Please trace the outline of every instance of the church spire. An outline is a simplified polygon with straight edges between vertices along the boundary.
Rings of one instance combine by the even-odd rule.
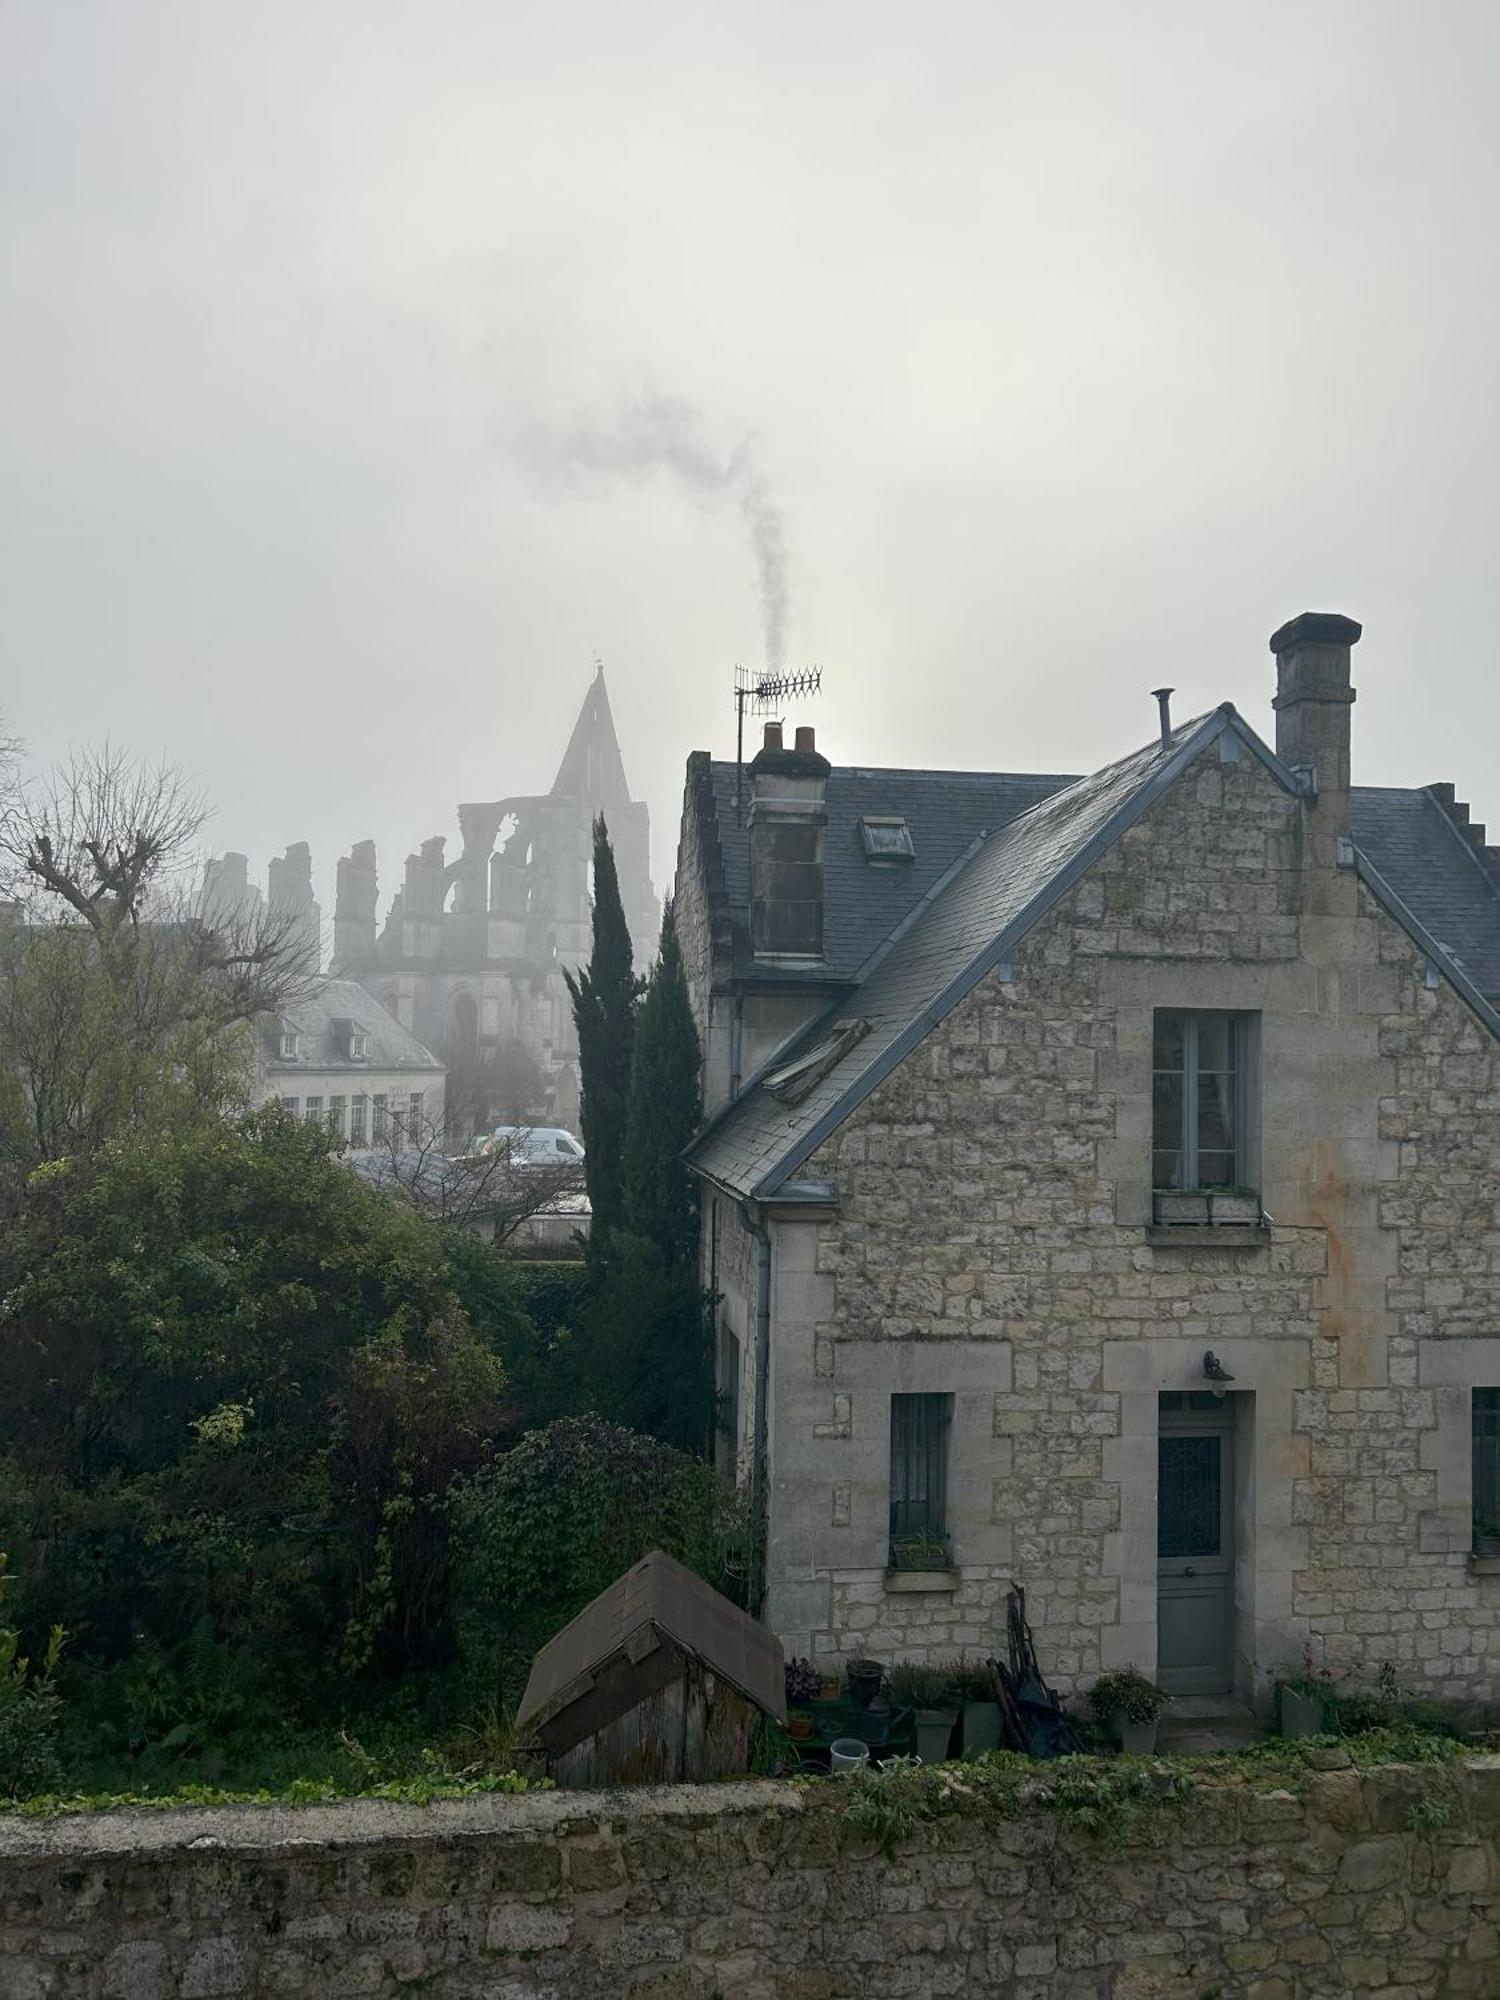
[[[553,798],[583,798],[605,808],[629,803],[631,799],[607,692],[602,661],[596,661],[596,674],[587,692],[550,792]]]

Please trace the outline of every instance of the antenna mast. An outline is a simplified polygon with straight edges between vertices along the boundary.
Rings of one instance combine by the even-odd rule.
[[[735,669],[734,700],[736,709],[736,815],[743,819],[743,745],[744,721],[747,710],[756,717],[776,712],[787,697],[817,695],[821,688],[821,668],[816,668],[790,673],[769,674],[737,665]]]

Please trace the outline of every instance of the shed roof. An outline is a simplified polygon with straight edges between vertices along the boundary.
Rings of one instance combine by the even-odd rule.
[[[632,1654],[650,1628],[672,1640],[776,1720],[786,1719],[783,1649],[776,1636],[664,1551],[654,1550],[603,1591],[536,1654],[517,1717],[517,1729],[535,1729],[590,1692],[601,1668]]]

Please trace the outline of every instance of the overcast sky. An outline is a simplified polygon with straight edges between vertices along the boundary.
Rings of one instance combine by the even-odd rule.
[[[326,892],[338,850],[374,835],[387,891],[423,835],[457,832],[453,804],[546,785],[600,654],[634,788],[651,803],[657,879],[671,874],[685,754],[732,749],[731,668],[765,658],[760,587],[784,537],[788,663],[822,665],[827,692],[805,712],[834,761],[1084,771],[1150,737],[1158,681],[1176,682],[1179,718],[1229,698],[1270,735],[1271,629],[1305,607],[1358,616],[1356,780],[1455,783],[1479,814],[1500,822],[1500,683],[1495,670],[1500,5],[1494,0],[985,4],[510,4],[482,0],[0,0],[0,606],[7,654],[0,713],[37,761],[102,736],[188,768],[218,804],[212,842],[253,856],[309,838]]]

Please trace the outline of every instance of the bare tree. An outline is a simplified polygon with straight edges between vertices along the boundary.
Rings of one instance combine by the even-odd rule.
[[[587,1220],[583,1162],[540,1165],[525,1163],[524,1131],[515,1135],[517,1143],[480,1151],[449,1152],[451,1126],[422,1119],[414,1132],[408,1122],[394,1120],[382,1145],[354,1158],[361,1176],[399,1199],[446,1224],[474,1231],[501,1245],[511,1241],[533,1218],[548,1214],[575,1215],[580,1226]]]
[[[109,748],[75,756],[50,777],[0,794],[0,871],[8,898],[0,927],[0,1154],[15,1168],[95,1144],[133,1122],[226,1106],[243,1097],[250,1049],[242,1024],[295,1000],[309,975],[303,938],[292,916],[253,905],[212,909],[191,895],[191,873],[207,810],[202,798],[168,767],[140,767]]]

